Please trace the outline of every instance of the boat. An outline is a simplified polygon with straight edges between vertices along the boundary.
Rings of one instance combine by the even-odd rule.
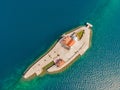
[[[45,70],[48,73],[60,72],[61,70],[67,66],[77,58],[75,57],[79,57],[83,55],[87,50],[90,46],[91,37],[91,33],[93,25],[87,22],[86,25],[80,26],[76,28],[71,31],[67,32],[60,36],[62,37],[58,40],[57,41],[49,50],[45,55],[40,58],[26,70],[23,76],[23,78],[27,79],[33,76],[33,75],[37,76],[41,75]]]

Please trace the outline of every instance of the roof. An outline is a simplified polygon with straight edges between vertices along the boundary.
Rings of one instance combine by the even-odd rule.
[[[66,36],[62,41],[63,44],[67,45],[67,44],[71,39],[71,37],[70,36]]]
[[[63,44],[70,47],[74,45],[75,44],[75,40],[73,40],[70,36],[66,36],[62,41],[62,45]]]
[[[68,43],[67,46],[71,47],[72,46],[75,44],[75,40],[71,39]]]
[[[64,60],[60,59],[58,59],[55,64],[57,67],[61,67],[65,62]]]

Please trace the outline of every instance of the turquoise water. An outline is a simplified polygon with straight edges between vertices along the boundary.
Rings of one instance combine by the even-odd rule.
[[[12,0],[1,0],[0,3],[0,61],[1,59],[0,68],[0,90],[120,90],[120,34],[120,29],[119,25],[120,17],[119,19],[120,14],[119,9],[120,11],[120,0],[73,0],[62,0],[58,1],[54,0],[34,0],[36,1],[30,0],[25,0],[27,1],[22,0],[18,1]],[[85,55],[79,59],[72,65],[68,69],[61,73],[50,75],[46,75],[42,77],[37,77],[31,80],[25,81],[22,78],[23,73],[30,64],[40,55],[45,52],[54,41],[63,33],[70,29],[85,23],[86,21],[91,23],[94,25],[93,29],[92,44],[90,48]]]

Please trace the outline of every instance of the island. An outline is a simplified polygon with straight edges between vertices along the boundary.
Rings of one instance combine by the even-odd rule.
[[[46,54],[40,58],[33,64],[29,67],[28,68],[24,73],[23,78],[26,79],[30,78],[32,76],[37,75],[35,76],[41,75],[46,69],[46,72],[50,73],[59,72],[64,68],[67,66],[77,58],[75,57],[79,57],[83,55],[87,50],[90,46],[91,37],[91,33],[92,29],[91,31],[92,24],[88,23],[85,24],[87,25],[76,27],[78,28],[73,29],[73,30],[63,34],[59,40],[57,40],[57,42],[51,47],[53,48],[50,48]]]

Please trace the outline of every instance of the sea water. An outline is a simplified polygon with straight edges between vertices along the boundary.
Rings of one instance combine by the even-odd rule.
[[[1,0],[0,3],[0,90],[120,90],[120,34],[120,28],[119,24],[120,18],[120,0],[58,0],[60,1],[52,0]],[[24,72],[29,65],[33,62],[48,49],[61,34],[73,28],[83,24],[86,22],[90,22],[93,26],[92,40],[90,49],[81,57],[73,64],[62,73],[52,74],[47,74],[41,77],[39,76],[30,80],[23,80],[22,77]]]

